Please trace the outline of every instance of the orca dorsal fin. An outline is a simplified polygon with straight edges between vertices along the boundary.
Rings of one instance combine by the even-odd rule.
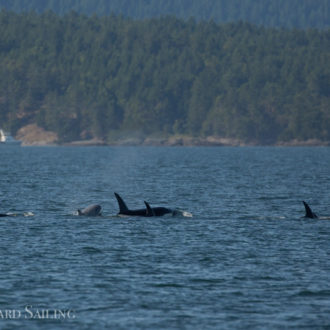
[[[82,214],[82,213],[80,209],[77,210],[79,216],[83,215]]]
[[[312,211],[308,204],[304,201],[303,202],[305,209],[306,212],[305,217],[310,218],[317,218],[317,215],[314,213]]]
[[[117,200],[119,207],[119,213],[122,214],[126,213],[128,210],[129,212],[129,210],[127,206],[123,200],[120,196],[119,194],[115,193],[114,194]]]
[[[146,216],[155,216],[153,209],[151,208],[148,202],[144,201],[144,202],[146,206]]]

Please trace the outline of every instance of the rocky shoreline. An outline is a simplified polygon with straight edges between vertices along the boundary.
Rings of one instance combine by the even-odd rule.
[[[180,146],[185,147],[197,146],[220,147],[232,146],[233,147],[262,146],[295,147],[330,146],[330,141],[326,141],[326,142],[313,139],[304,141],[295,140],[279,142],[274,144],[264,144],[256,142],[246,142],[234,139],[211,137],[204,138],[186,137],[170,137],[166,139],[156,139],[152,138],[138,139],[130,138],[107,143],[96,139],[90,140],[69,142],[71,143],[59,144],[66,146],[143,146],[172,147]]]
[[[284,141],[271,144],[266,144],[256,141],[250,142],[242,141],[237,139],[225,138],[214,136],[202,137],[180,136],[170,136],[165,138],[145,137],[129,137],[111,141],[104,141],[96,138],[85,140],[74,141],[67,143],[58,143],[57,133],[46,131],[34,124],[30,124],[20,129],[15,136],[16,139],[22,141],[22,146],[87,146],[211,146],[260,146],[264,145],[275,146],[330,146],[330,141],[324,141],[313,139],[302,141],[298,140]]]

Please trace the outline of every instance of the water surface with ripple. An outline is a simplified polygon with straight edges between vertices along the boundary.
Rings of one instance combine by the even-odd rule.
[[[318,215],[330,216],[330,148],[320,147],[307,148],[255,147],[234,148],[228,147],[82,147],[12,147],[0,146],[0,213],[11,212],[17,216],[1,218],[0,225],[0,328],[60,329],[212,329],[303,328],[324,328],[330,326],[330,221],[315,219],[303,219],[304,211],[302,200],[306,200]],[[117,217],[118,208],[113,192],[119,192],[130,208],[142,208],[144,199],[154,206],[177,208],[193,213],[193,217],[170,216],[145,218]],[[76,210],[95,203],[102,205],[103,217],[79,217],[74,214]]]

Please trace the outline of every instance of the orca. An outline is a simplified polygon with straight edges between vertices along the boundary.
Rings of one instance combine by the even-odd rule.
[[[100,216],[101,214],[101,206],[99,205],[91,205],[82,210],[78,209],[77,211],[79,216]]]
[[[118,215],[139,216],[145,217],[162,216],[166,214],[172,213],[173,215],[173,210],[163,207],[151,207],[148,202],[145,201],[146,208],[144,209],[136,209],[132,210],[128,209],[127,205],[126,204],[120,196],[119,194],[115,193],[114,194],[117,200],[119,206],[119,210]]]
[[[170,208],[160,207],[150,207],[149,202],[148,204],[145,200],[144,202],[145,203],[147,210],[147,216],[162,216],[166,214],[172,213],[173,215],[173,210],[169,209]]]
[[[10,217],[23,216],[27,217],[30,216],[34,216],[34,213],[30,212],[26,212],[19,214],[21,213],[12,213],[8,212],[10,213],[6,213],[4,214],[0,213],[0,217]]]
[[[305,212],[306,212],[304,217],[307,218],[317,219],[318,217],[311,209],[308,204],[304,201],[303,202],[305,208]]]

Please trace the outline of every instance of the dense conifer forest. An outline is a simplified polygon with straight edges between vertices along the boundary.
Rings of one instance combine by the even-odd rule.
[[[122,14],[123,16],[140,19],[157,17],[167,15],[172,15],[179,18],[188,19],[193,16],[196,20],[213,20],[216,22],[231,22],[240,20],[249,22],[255,24],[273,27],[302,28],[330,28],[330,0],[88,0],[0,0],[0,8],[19,12],[33,10],[40,13],[49,10],[61,15],[73,10],[79,13],[90,15],[94,13],[98,15]]]
[[[263,143],[271,143],[294,139],[305,140],[309,139],[330,140],[330,30],[307,29],[303,30],[266,28],[242,22],[220,24],[213,22],[178,19],[170,16],[154,19],[136,20],[113,15],[107,16],[87,16],[71,12],[61,17],[49,11],[42,14],[1,11],[0,19],[0,125],[15,133],[19,128],[30,123],[36,123],[41,127],[57,133],[62,142],[95,137],[108,141],[112,139],[120,132],[139,132],[145,136],[183,134],[194,136],[206,136],[213,135]]]

